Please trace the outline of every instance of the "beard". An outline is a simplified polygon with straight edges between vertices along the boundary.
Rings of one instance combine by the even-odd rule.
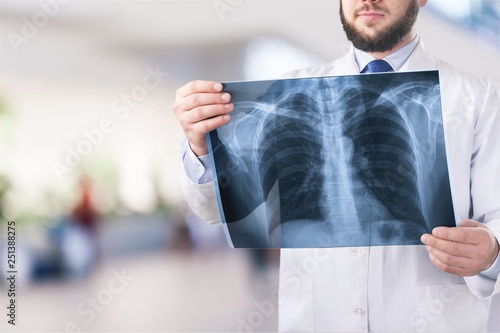
[[[391,50],[407,36],[411,31],[416,21],[419,10],[419,7],[416,0],[411,0],[408,8],[405,14],[398,20],[392,23],[382,31],[378,32],[375,36],[371,37],[359,30],[351,23],[346,20],[343,11],[342,1],[340,1],[340,16],[343,27],[347,37],[357,49],[367,52],[383,52]],[[364,4],[364,10],[380,10],[376,4]]]

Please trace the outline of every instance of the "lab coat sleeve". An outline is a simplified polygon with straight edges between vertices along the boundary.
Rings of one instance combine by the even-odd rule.
[[[205,170],[207,166],[197,165],[197,167],[201,167],[200,173],[195,175],[196,171],[188,171],[191,170],[196,170],[196,168],[188,164],[193,163],[192,158],[188,158],[187,154],[190,152],[185,140],[182,146],[181,174],[180,177],[181,188],[185,199],[192,212],[204,221],[210,224],[219,224],[221,221],[216,198],[215,185],[211,169],[210,172],[210,177],[205,177],[207,180],[212,179],[207,182],[203,179],[206,174]],[[196,182],[191,178],[198,178],[203,183]],[[190,173],[191,177],[187,174]]]
[[[181,185],[182,191],[191,210],[195,214],[204,221],[210,224],[221,224],[220,216],[217,204],[214,181],[203,184],[197,184],[190,180],[185,173],[184,169],[182,169],[181,178]]]
[[[498,83],[490,83],[481,109],[475,125],[474,148],[471,164],[471,193],[473,213],[473,220],[482,221],[487,225],[500,243],[500,87]],[[500,293],[500,271],[492,272],[488,270],[488,276],[481,274],[474,276],[465,278],[467,284],[474,295],[481,299],[486,299],[496,294]]]

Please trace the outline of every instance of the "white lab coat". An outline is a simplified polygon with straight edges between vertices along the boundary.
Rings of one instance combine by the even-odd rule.
[[[431,332],[486,332],[490,313],[491,296],[500,292],[500,279],[494,280],[480,275],[464,278],[442,272],[430,262],[426,248],[422,246],[384,246],[353,248],[315,249],[282,249],[280,269],[279,322],[280,331],[335,332]],[[441,87],[448,161],[455,206],[460,220],[469,218],[469,210],[473,211],[472,219],[486,222],[500,240],[500,88],[487,81],[458,70],[428,54],[420,43],[400,71],[439,70]],[[193,211],[203,219],[211,223],[220,222],[213,183],[196,185],[184,175],[182,182],[183,191]],[[358,74],[358,69],[352,49],[348,54],[334,62],[292,73],[290,77],[302,77]],[[500,309],[496,308],[490,315],[500,317]],[[472,198],[473,210],[469,207]]]

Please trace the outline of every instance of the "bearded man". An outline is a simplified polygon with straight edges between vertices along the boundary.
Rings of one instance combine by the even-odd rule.
[[[414,26],[420,9],[428,0],[341,0],[340,17],[347,36],[353,46],[346,55],[336,61],[290,73],[288,77],[336,76],[372,72],[372,60],[385,71],[439,70],[448,161],[456,211],[462,223],[456,228],[437,227],[431,234],[423,234],[421,240],[426,245],[320,249],[282,249],[280,266],[279,331],[338,332],[386,332],[390,331],[486,332],[492,296],[500,292],[500,262],[498,258],[500,233],[500,92],[498,84],[454,68],[426,52]],[[208,223],[219,223],[220,219],[216,202],[213,178],[205,135],[230,121],[233,108],[230,95],[224,92],[220,83],[209,81],[193,81],[178,89],[173,109],[186,136],[182,156],[185,173],[182,180],[183,191],[192,210]]]

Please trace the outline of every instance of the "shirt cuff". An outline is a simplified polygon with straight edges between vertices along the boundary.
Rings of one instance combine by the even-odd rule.
[[[491,279],[495,280],[497,279],[500,272],[500,252],[497,256],[496,260],[493,263],[489,268],[481,272],[480,274]]]
[[[190,180],[197,184],[205,184],[211,182],[214,178],[211,164],[210,159],[208,154],[201,156],[196,156],[189,146],[187,139],[184,139],[181,146],[181,150],[182,160],[184,168],[186,174]]]

